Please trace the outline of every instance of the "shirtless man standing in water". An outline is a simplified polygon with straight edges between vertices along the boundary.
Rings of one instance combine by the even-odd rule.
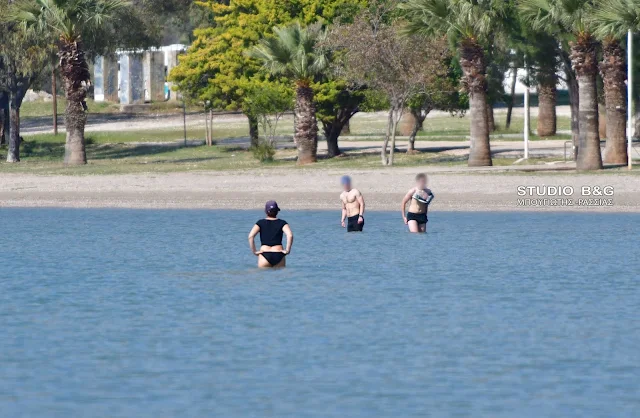
[[[344,176],[340,179],[344,190],[340,196],[342,203],[342,211],[341,224],[343,228],[346,226],[348,232],[362,231],[364,224],[364,217],[365,203],[362,195],[359,190],[352,188],[351,183],[351,178],[348,176]]]
[[[422,233],[426,232],[426,227],[428,220],[427,215],[428,207],[434,196],[430,189],[427,188],[427,176],[423,173],[416,175],[416,186],[410,189],[404,198],[401,205],[402,215],[404,223],[408,225],[410,232],[415,233]],[[406,204],[411,201],[408,212],[405,214]]]

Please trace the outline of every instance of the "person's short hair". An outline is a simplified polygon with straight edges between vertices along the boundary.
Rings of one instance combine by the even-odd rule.
[[[420,173],[416,175],[415,180],[416,181],[425,180],[426,182],[427,178],[427,177],[425,173]]]

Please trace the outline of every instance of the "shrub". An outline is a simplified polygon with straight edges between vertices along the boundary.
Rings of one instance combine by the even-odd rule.
[[[275,156],[276,150],[275,146],[269,142],[265,141],[261,141],[258,145],[252,147],[251,150],[253,156],[261,162],[268,162],[273,161],[273,157]]]

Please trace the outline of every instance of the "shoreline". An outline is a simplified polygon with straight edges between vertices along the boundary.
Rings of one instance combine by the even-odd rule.
[[[0,189],[0,207],[47,208],[209,209],[236,209],[251,210],[263,207],[265,200],[276,199],[284,210],[339,210],[339,175],[348,174],[354,178],[354,184],[364,195],[368,211],[400,211],[400,203],[405,193],[413,184],[413,177],[421,168],[395,168],[382,170],[370,170],[362,169],[353,171],[288,169],[278,170],[253,170],[238,172],[207,172],[78,176],[17,174],[4,173]],[[534,173],[501,173],[497,175],[488,174],[439,172],[434,170],[429,176],[429,187],[433,190],[435,198],[430,211],[481,212],[561,212],[640,213],[640,182],[624,174],[591,174],[557,173],[541,175]],[[518,196],[518,186],[553,186],[574,188],[576,193],[562,198],[574,200],[574,206],[538,206],[519,204],[518,199],[556,199],[552,196]],[[596,206],[580,206],[577,201],[584,198],[578,194],[583,186],[611,187],[614,193],[612,206],[602,206],[605,202],[591,201]],[[593,199],[607,198],[601,195]]]

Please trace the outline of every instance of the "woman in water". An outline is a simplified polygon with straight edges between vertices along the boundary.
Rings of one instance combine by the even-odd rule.
[[[251,250],[258,258],[258,267],[263,268],[278,268],[285,267],[286,263],[285,256],[291,251],[293,240],[293,234],[289,226],[286,221],[277,218],[280,209],[275,201],[268,201],[265,206],[265,212],[267,216],[265,219],[261,219],[254,225],[249,234],[249,245]],[[255,236],[260,234],[261,247],[259,251],[256,251],[255,240]],[[284,248],[282,244],[283,234],[287,236],[287,248]]]
[[[427,176],[423,173],[416,175],[416,187],[411,188],[405,196],[402,202],[401,210],[404,223],[408,225],[410,232],[415,233],[426,232],[428,206],[434,197],[433,193],[426,187],[427,181]],[[411,201],[408,212],[405,214],[406,204]]]

